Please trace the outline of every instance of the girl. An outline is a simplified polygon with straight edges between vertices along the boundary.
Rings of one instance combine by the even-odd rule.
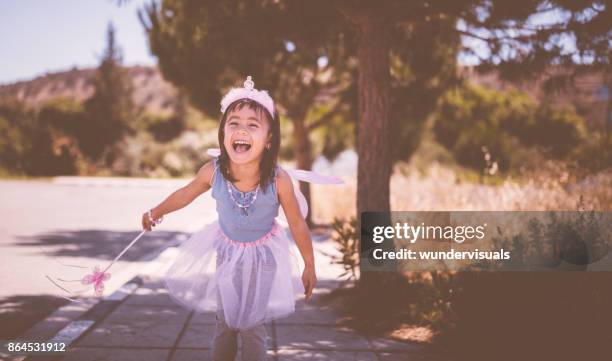
[[[213,360],[234,360],[237,350],[237,334],[240,334],[243,346],[242,355],[250,360],[264,360],[266,353],[266,330],[263,323],[293,313],[295,306],[295,291],[304,292],[306,299],[310,298],[317,281],[311,239],[289,174],[276,164],[280,143],[280,125],[273,101],[266,91],[257,91],[249,75],[242,88],[233,88],[221,101],[222,116],[218,133],[220,155],[200,168],[193,181],[173,193],[161,203],[142,216],[142,227],[150,231],[164,215],[186,206],[201,194],[212,188],[212,196],[216,201],[218,219],[195,234],[181,245],[179,255],[166,273],[165,283],[171,297],[180,304],[197,311],[216,311],[216,328],[213,344]],[[290,241],[285,231],[275,220],[280,204],[305,265],[301,276],[302,286],[297,278],[297,260],[290,249]]]

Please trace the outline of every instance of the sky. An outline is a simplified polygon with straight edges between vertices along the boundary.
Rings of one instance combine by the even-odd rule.
[[[46,73],[67,70],[75,66],[79,68],[96,66],[105,46],[106,29],[110,20],[114,24],[118,43],[122,50],[124,65],[153,65],[157,61],[149,52],[147,39],[144,30],[137,17],[137,10],[152,0],[131,0],[126,4],[119,6],[116,0],[0,0],[0,85],[23,80],[27,80]]]

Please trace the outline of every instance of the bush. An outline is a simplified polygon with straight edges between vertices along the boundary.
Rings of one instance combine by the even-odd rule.
[[[166,143],[180,136],[186,129],[186,121],[184,117],[177,115],[167,115],[147,114],[142,116],[141,116],[135,127],[135,131],[141,131],[143,130],[149,132],[157,142]]]
[[[4,169],[12,173],[40,176],[68,174],[75,174],[77,170],[77,160],[80,156],[78,143],[74,136],[75,129],[81,120],[81,110],[72,103],[65,100],[58,99],[43,106],[38,113],[19,102],[13,101],[4,102],[0,107],[0,150],[3,154],[0,164]]]
[[[184,119],[174,116],[166,118],[163,118],[154,123],[149,126],[148,130],[154,137],[158,142],[167,142],[179,136],[185,129],[185,124]]]
[[[0,106],[0,153],[2,156],[0,159],[0,167],[16,173],[25,173],[25,158],[32,146],[30,135],[32,131],[35,115],[27,109],[24,104],[16,101],[5,101]]]
[[[51,152],[53,156],[46,165],[48,169],[46,173],[55,175],[62,174],[78,174],[84,160],[80,145],[79,137],[86,125],[84,121],[84,112],[81,104],[73,100],[62,98],[56,98],[44,104],[38,114],[38,118],[39,126],[49,131],[51,140]]]
[[[584,122],[571,108],[555,108],[547,103],[538,104],[526,94],[516,91],[502,92],[468,85],[451,90],[444,95],[434,115],[435,122],[434,131],[437,140],[452,152],[461,164],[481,170],[488,166],[482,150],[484,146],[501,170],[515,169],[520,166],[521,152],[529,152],[528,147],[538,147],[551,158],[569,158],[573,151],[583,143],[586,137]]]
[[[341,255],[340,257],[336,256],[333,257],[333,263],[342,265],[344,269],[344,273],[339,276],[342,277],[348,276],[348,278],[356,280],[358,278],[357,271],[359,264],[360,257],[359,244],[359,236],[357,224],[357,220],[354,216],[347,221],[334,217],[333,224],[334,233],[332,238],[337,244],[337,248]]]
[[[210,131],[206,133],[191,131],[185,131],[179,137],[167,143],[157,143],[149,133],[143,132],[122,140],[118,147],[119,156],[114,162],[110,168],[113,174],[125,176],[166,177],[187,176],[192,177],[197,171],[209,158],[205,153],[206,148],[217,147],[216,132]]]
[[[523,144],[531,146],[541,146],[550,157],[559,159],[567,157],[577,146],[583,143],[586,137],[586,131],[584,120],[577,115],[573,108],[565,107],[555,107],[549,103],[545,102],[529,112],[522,118],[513,118],[507,119],[504,123],[504,130],[518,137]]]

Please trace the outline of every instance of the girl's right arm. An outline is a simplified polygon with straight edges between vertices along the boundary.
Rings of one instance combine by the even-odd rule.
[[[196,176],[190,183],[174,192],[158,205],[150,210],[152,218],[156,220],[167,214],[182,208],[189,204],[197,197],[211,188],[211,179],[214,173],[214,165],[212,160],[201,167]],[[145,212],[142,217],[142,226],[149,231],[155,226],[149,219],[148,214]]]

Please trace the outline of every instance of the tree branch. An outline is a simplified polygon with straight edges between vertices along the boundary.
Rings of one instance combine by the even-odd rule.
[[[308,132],[312,131],[318,127],[330,121],[333,116],[340,110],[342,103],[341,101],[338,101],[333,108],[318,119],[312,123],[308,124],[306,128]]]
[[[472,33],[470,32],[457,29],[455,29],[456,32],[462,35],[468,36],[474,38],[487,42],[491,41],[491,39],[490,38],[486,38]]]

